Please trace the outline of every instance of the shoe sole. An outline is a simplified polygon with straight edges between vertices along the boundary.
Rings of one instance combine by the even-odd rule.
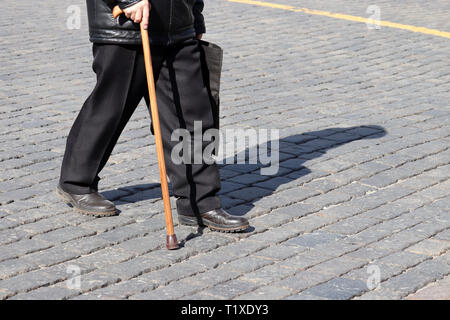
[[[77,207],[73,200],[64,193],[66,192],[59,190],[61,189],[57,188],[56,191],[57,196],[67,204],[77,211],[78,211],[83,214],[91,216],[102,217],[113,216],[117,214],[117,210],[111,211],[100,212],[84,210]]]
[[[213,223],[206,220],[204,220],[202,224],[199,224],[199,223],[196,217],[189,217],[178,215],[178,219],[180,224],[182,225],[189,226],[201,226],[210,228],[212,230],[222,232],[230,233],[242,231],[246,230],[249,226],[249,224],[243,225],[242,226],[228,227],[225,228]]]

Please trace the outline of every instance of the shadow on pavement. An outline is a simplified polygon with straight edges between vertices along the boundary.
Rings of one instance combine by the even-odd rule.
[[[241,201],[235,205],[240,206],[240,210],[233,210],[234,215],[244,215],[254,207],[254,203],[271,194],[283,184],[310,174],[311,170],[302,164],[309,160],[321,157],[329,150],[352,142],[364,139],[376,139],[386,135],[386,131],[383,127],[375,125],[349,127],[331,128],[303,133],[278,139],[280,155],[287,154],[291,156],[288,160],[296,159],[289,166],[288,170],[281,165],[277,173],[269,176],[260,175],[260,168],[266,166],[259,163],[253,164],[236,164],[239,155],[235,155],[233,164],[217,164],[221,168],[222,184],[221,194],[241,190],[241,194],[246,194],[246,199],[242,202],[242,197],[238,197]],[[160,183],[155,183],[134,185],[107,191],[101,193],[107,198],[114,201],[118,200],[133,203],[153,199],[161,199]],[[263,181],[264,187],[259,184],[256,192],[252,194],[252,185]],[[236,183],[244,185],[241,189],[233,189],[233,184],[236,188]],[[194,237],[202,235],[202,231],[199,229]],[[244,151],[248,160],[249,148],[248,148]],[[268,141],[269,150],[274,141]],[[281,164],[285,159],[281,156],[279,160]],[[224,207],[232,208],[233,205]],[[238,176],[238,180],[232,179]]]

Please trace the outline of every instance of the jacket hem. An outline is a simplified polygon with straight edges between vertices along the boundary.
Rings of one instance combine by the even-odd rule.
[[[90,41],[94,43],[101,43],[124,44],[132,44],[134,45],[142,43],[141,38],[140,31],[130,31],[117,33],[109,30],[94,30],[90,35]],[[158,45],[167,45],[177,43],[195,37],[196,33],[195,28],[190,28],[180,33],[174,34],[161,34],[149,32],[149,40],[151,44]]]

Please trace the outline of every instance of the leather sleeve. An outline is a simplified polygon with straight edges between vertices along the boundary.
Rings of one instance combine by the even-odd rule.
[[[204,6],[204,1],[202,0],[196,0],[196,1],[193,7],[193,13],[195,18],[194,25],[196,33],[197,34],[202,34],[206,32],[204,17],[202,13]]]
[[[142,0],[117,0],[117,5],[122,9],[124,9],[128,7],[132,6],[141,1]]]

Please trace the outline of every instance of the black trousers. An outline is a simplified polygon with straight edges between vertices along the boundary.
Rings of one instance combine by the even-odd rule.
[[[93,91],[84,104],[69,133],[61,170],[60,183],[64,191],[77,194],[98,192],[99,174],[107,162],[120,135],[142,98],[149,104],[148,92],[142,47],[131,45],[93,44],[93,69],[97,76],[97,83]],[[221,187],[219,170],[216,164],[197,163],[187,164],[175,164],[171,158],[171,150],[179,141],[171,141],[171,135],[174,129],[181,128],[187,129],[192,135],[194,131],[194,121],[201,121],[203,132],[214,127],[213,105],[202,65],[200,42],[196,39],[190,39],[181,43],[168,46],[152,46],[152,57],[166,167],[179,214],[196,215],[222,206],[217,193]]]

